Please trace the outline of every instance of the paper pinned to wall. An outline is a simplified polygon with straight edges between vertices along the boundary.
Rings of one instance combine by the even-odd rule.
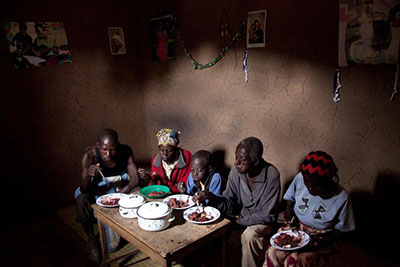
[[[338,62],[339,66],[347,66],[365,64],[393,64],[398,62],[400,30],[400,1],[396,0],[340,0],[339,13],[339,29]]]
[[[5,22],[3,27],[8,43],[9,48],[15,68],[20,69],[27,68],[33,66],[41,66],[68,63],[72,62],[69,46],[63,22]]]

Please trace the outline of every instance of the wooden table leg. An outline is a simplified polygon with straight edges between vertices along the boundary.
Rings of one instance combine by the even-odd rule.
[[[172,267],[172,263],[170,259],[166,258],[163,264],[163,267]]]
[[[219,266],[224,267],[225,267],[226,261],[226,249],[227,237],[227,233],[224,233],[221,237],[221,257],[220,255],[221,261],[221,265]]]
[[[108,265],[107,261],[109,258],[109,253],[108,249],[107,238],[105,228],[103,224],[102,224],[100,220],[98,220],[98,225],[100,236],[100,240],[102,251],[103,260],[102,262],[102,266],[109,266],[109,263]]]

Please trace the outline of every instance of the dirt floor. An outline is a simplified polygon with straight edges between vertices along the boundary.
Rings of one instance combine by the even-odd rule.
[[[87,265],[86,257],[87,253],[87,245],[85,236],[79,224],[75,224],[74,209],[70,207],[59,212],[39,216],[20,218],[8,218],[3,229],[4,247],[2,251],[5,256],[1,257],[0,266],[58,266],[56,267],[69,266],[78,267]],[[340,253],[332,258],[327,267],[340,266],[362,267],[375,266],[395,267],[399,265],[391,262],[387,255],[379,256],[379,244],[376,244],[377,249],[365,249],[350,240],[339,244],[340,249]],[[175,265],[178,266],[215,266],[216,253],[217,249],[212,244],[201,250],[197,251],[191,255],[183,262]],[[139,252],[130,257],[112,265],[115,266],[160,266],[154,263],[144,254]],[[240,266],[240,247],[237,236],[231,238],[228,244],[228,258],[227,265],[231,267]],[[112,257],[134,249],[131,245],[127,244],[120,251],[111,254]]]

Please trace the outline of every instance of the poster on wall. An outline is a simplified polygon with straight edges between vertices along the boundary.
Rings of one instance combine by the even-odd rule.
[[[126,53],[125,41],[124,36],[123,29],[120,27],[108,27],[109,40],[111,53],[113,55],[127,54]]]
[[[53,65],[67,63],[71,63],[72,61],[71,55],[63,22],[4,22],[3,29],[6,35],[7,40],[13,63],[16,69],[21,69],[28,68],[32,66],[40,66]]]
[[[248,12],[247,27],[247,48],[250,48],[265,47],[265,39],[266,17],[266,10],[260,10],[262,11],[258,11]]]
[[[400,0],[340,0],[339,13],[339,27],[338,62],[339,66],[347,66],[369,64],[393,64],[398,62],[400,30]]]
[[[175,60],[175,40],[173,35],[174,23],[173,16],[170,14],[158,17],[154,17],[150,19],[150,26],[152,42],[152,61],[160,61]]]

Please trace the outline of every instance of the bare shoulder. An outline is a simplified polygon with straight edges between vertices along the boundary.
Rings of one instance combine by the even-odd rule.
[[[90,162],[94,162],[96,161],[96,157],[95,146],[91,146],[93,147],[89,147],[85,148],[83,155],[83,161]]]

